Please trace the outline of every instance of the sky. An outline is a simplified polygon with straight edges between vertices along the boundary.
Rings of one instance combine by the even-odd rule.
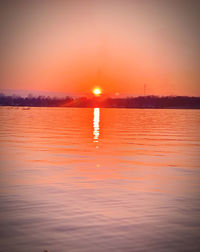
[[[89,95],[94,87],[100,87],[105,95],[135,96],[144,94],[144,84],[146,88],[146,94],[153,95],[177,95],[200,96],[200,76],[199,72],[200,66],[200,49],[199,18],[200,1],[187,0],[91,0],[41,1],[37,0],[21,1],[6,1],[2,0],[0,6],[0,48],[1,52],[0,67],[0,91],[9,90],[35,92],[39,93],[43,92],[60,93],[79,95]]]

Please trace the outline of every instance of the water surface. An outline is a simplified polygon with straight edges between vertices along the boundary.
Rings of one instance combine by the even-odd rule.
[[[200,229],[200,176],[199,163],[200,135],[199,131],[200,121],[200,110],[109,109],[48,108],[33,108],[29,109],[6,107],[0,107],[1,120],[0,133],[1,156],[0,181],[0,252],[40,252],[47,248],[51,252],[108,252],[159,251],[163,252],[174,251],[200,251],[199,239]]]

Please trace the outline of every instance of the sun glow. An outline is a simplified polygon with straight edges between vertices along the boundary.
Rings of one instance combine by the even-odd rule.
[[[98,96],[102,94],[102,90],[99,88],[94,88],[93,91],[92,91],[95,96]]]

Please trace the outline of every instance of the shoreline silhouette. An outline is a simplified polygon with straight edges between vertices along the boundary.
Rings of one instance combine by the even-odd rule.
[[[151,95],[147,96],[129,97],[123,98],[110,98],[94,97],[90,98],[84,97],[75,98],[68,96],[64,98],[53,97],[45,96],[39,96],[35,97],[31,95],[24,97],[13,95],[8,95],[0,94],[0,106],[7,106],[30,107],[67,107],[90,108],[96,107],[105,108],[141,108],[158,109],[156,108],[163,109],[200,109],[200,97],[182,96],[155,96]]]

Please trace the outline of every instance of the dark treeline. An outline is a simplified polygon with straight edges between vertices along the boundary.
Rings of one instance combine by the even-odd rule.
[[[89,98],[82,97],[78,98],[67,97],[63,98],[39,96],[38,97],[34,97],[30,95],[26,97],[22,97],[14,95],[12,96],[7,96],[0,93],[0,106],[14,106],[37,107],[97,107],[120,108],[189,108],[200,109],[200,97],[175,96],[165,96],[161,97],[157,96],[141,96],[137,97],[117,98],[103,98],[99,97]]]
[[[5,94],[0,94],[0,106],[14,106],[41,107],[56,107],[61,106],[65,103],[68,103],[73,100],[73,99],[69,97],[61,98],[45,96],[41,96],[35,97],[31,95],[29,95],[26,97],[22,97],[15,95],[9,96],[3,95]]]
[[[137,97],[130,97],[123,99],[109,99],[108,101],[111,106],[111,107],[115,107],[138,108],[200,108],[200,97],[196,97],[178,96],[165,96],[161,97],[157,96],[141,96]]]

